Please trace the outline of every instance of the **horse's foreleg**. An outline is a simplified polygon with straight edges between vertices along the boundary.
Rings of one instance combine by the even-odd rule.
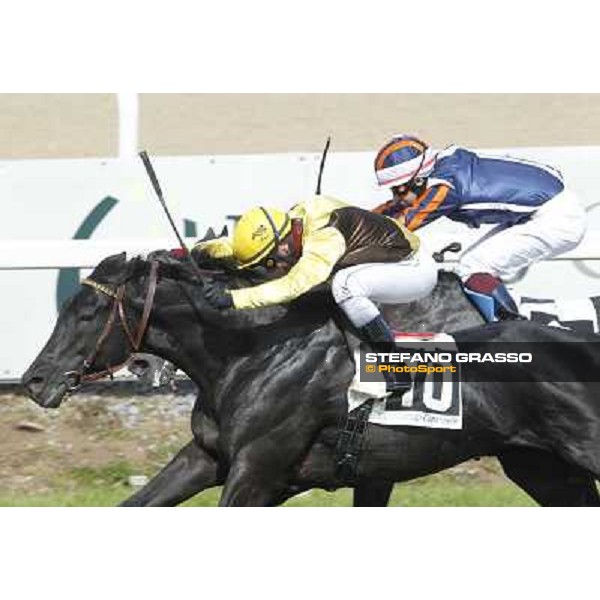
[[[506,475],[526,492],[537,502],[543,506],[563,507],[568,506],[600,506],[600,498],[593,477],[585,471],[568,463],[558,456],[539,450],[524,448],[506,450],[497,456],[500,461]]]
[[[358,507],[383,507],[387,506],[393,489],[393,482],[374,480],[370,480],[354,487],[353,498],[353,506]]]
[[[284,451],[274,452],[271,441],[260,440],[249,444],[238,452],[233,458],[221,496],[220,506],[273,506],[278,504],[289,495],[289,487],[287,483],[290,475],[290,470],[296,459],[298,449],[293,442]],[[281,443],[275,446],[281,448]]]
[[[121,506],[175,506],[203,490],[221,484],[218,462],[192,441],[179,451],[175,457],[145,486],[122,503]]]
[[[233,507],[238,506],[247,507],[252,506],[259,507],[270,506],[274,504],[274,498],[277,496],[270,490],[268,485],[262,484],[258,484],[245,477],[240,477],[238,473],[233,473],[233,477],[228,480],[229,484],[224,489],[218,506],[227,507]]]

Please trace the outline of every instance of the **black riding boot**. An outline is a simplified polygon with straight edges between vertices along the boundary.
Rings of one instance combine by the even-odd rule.
[[[385,343],[393,345],[395,342],[393,334],[388,325],[381,315],[380,315],[359,329],[362,339],[370,343],[378,344]],[[403,372],[382,372],[386,383],[386,391],[401,394],[411,389],[412,381],[409,373]]]

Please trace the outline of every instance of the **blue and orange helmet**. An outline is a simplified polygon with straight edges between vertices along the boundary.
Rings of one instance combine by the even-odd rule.
[[[377,152],[374,166],[379,187],[388,188],[410,184],[418,178],[426,177],[432,171],[435,161],[435,154],[426,143],[416,137],[408,135],[396,135]]]

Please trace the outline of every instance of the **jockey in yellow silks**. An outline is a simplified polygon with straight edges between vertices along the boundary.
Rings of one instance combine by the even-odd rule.
[[[318,285],[330,280],[333,295],[337,303],[367,342],[393,342],[393,334],[375,303],[402,303],[415,301],[429,294],[437,282],[437,268],[431,256],[420,250],[419,238],[393,219],[352,206],[331,197],[316,196],[296,205],[288,212],[273,208],[257,207],[246,212],[237,223],[232,239],[226,238],[201,243],[196,248],[214,258],[232,257],[243,268],[261,265],[271,272],[275,278],[255,286],[228,290],[215,283],[206,287],[205,294],[209,304],[218,309],[252,309],[292,301]],[[410,385],[410,377],[404,373],[387,374],[388,391],[405,391]]]

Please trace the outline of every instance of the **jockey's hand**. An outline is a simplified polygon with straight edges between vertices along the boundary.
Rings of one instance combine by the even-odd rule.
[[[211,282],[206,282],[203,289],[205,298],[212,307],[216,309],[228,309],[233,307],[233,299],[228,289],[218,282],[213,281]]]

